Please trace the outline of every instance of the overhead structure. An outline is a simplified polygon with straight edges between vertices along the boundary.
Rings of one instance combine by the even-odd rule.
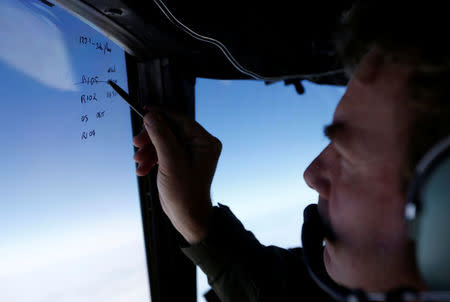
[[[235,1],[217,2],[204,0],[184,1],[162,0],[132,1],[122,0],[53,0],[79,17],[99,28],[104,34],[122,46],[124,50],[141,60],[157,57],[168,57],[184,69],[199,77],[223,79],[259,79],[268,82],[274,82],[280,80],[292,81],[306,79],[317,83],[345,85],[347,81],[341,64],[334,49],[334,34],[343,12],[350,7],[352,1],[329,2],[325,1],[290,1],[274,2],[270,5],[255,1]]]

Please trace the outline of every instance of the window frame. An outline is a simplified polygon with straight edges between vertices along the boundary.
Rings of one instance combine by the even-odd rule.
[[[138,177],[138,183],[148,268],[152,302],[180,301],[197,302],[196,275],[196,267],[182,252],[180,248],[180,236],[163,211],[160,202],[156,182],[157,169],[153,168],[148,176]],[[167,58],[155,58],[145,61],[139,61],[134,57],[126,53],[126,61],[129,93],[132,98],[137,100],[141,106],[150,105],[157,105],[186,115],[195,119],[195,77],[181,69],[173,62]],[[133,136],[137,135],[142,129],[142,120],[134,111],[130,110],[132,123]]]

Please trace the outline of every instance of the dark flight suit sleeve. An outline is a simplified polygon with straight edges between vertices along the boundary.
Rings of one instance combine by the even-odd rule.
[[[181,249],[196,265],[198,265],[208,277],[208,282],[222,302],[251,301],[334,301],[319,288],[309,276],[302,258],[301,249],[288,250],[273,246],[265,246],[260,243],[251,232],[247,231],[241,223],[226,206],[221,205],[214,207],[213,216],[208,234],[204,240],[196,244]]]

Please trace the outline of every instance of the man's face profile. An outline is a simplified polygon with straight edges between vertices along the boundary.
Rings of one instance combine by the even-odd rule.
[[[379,50],[374,50],[363,58],[335,111],[332,124],[326,128],[325,133],[330,139],[330,143],[305,171],[304,177],[308,185],[319,193],[319,210],[325,221],[330,223],[337,237],[336,242],[326,242],[324,253],[324,260],[327,271],[335,281],[346,286],[361,288],[370,291],[382,291],[401,286],[411,286],[420,284],[412,248],[407,238],[407,226],[403,218],[406,199],[402,186],[401,172],[404,168],[408,139],[408,127],[412,121],[407,110],[407,95],[406,87],[411,68],[394,63],[385,58]]]

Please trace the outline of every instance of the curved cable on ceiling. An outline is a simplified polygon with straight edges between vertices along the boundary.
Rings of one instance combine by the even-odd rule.
[[[201,35],[192,30],[176,18],[168,8],[162,0],[154,0],[155,3],[169,20],[171,22],[175,25],[180,28],[194,38],[201,41],[212,44],[219,48],[225,56],[236,69],[242,73],[253,78],[257,80],[263,80],[269,82],[273,82],[290,79],[305,78],[305,79],[318,77],[327,76],[343,73],[345,69],[338,69],[320,73],[307,74],[285,75],[280,76],[276,77],[269,77],[263,76],[244,67],[235,59],[231,53],[223,43],[213,38]]]

